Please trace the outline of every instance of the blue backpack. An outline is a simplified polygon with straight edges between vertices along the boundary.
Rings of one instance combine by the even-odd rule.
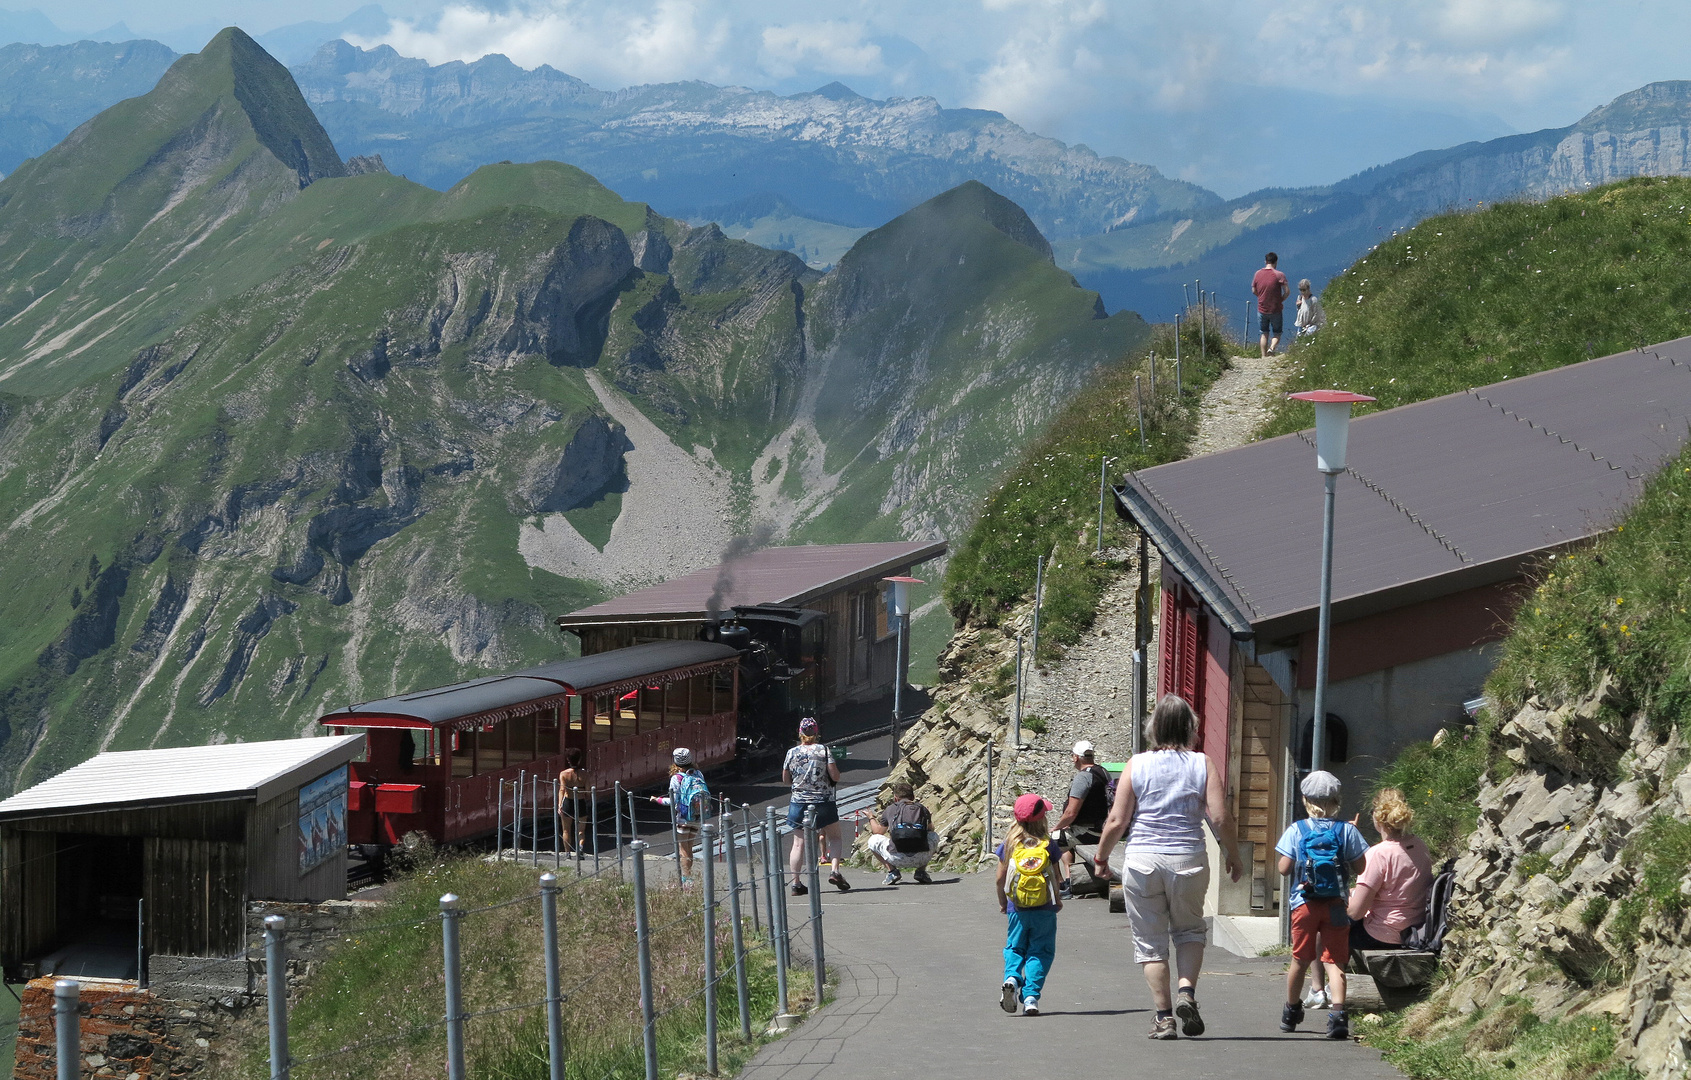
[[[1307,818],[1298,821],[1299,837],[1297,868],[1303,894],[1306,899],[1334,899],[1344,896],[1344,874],[1342,862],[1343,823],[1327,818]]]
[[[676,821],[681,824],[694,823],[694,804],[696,800],[708,800],[709,796],[708,788],[703,778],[698,772],[690,770],[677,775],[678,782],[673,807]]]

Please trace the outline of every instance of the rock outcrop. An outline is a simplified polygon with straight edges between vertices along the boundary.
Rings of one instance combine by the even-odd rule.
[[[1453,972],[1426,1008],[1460,1016],[1524,996],[1539,1015],[1608,1014],[1624,1029],[1618,1053],[1651,1080],[1685,1076],[1691,1059],[1691,924],[1683,898],[1691,895],[1691,867],[1676,862],[1669,834],[1691,828],[1691,772],[1686,771],[1687,743],[1677,729],[1659,730],[1646,715],[1625,716],[1610,682],[1577,702],[1533,699],[1495,731],[1492,750],[1503,759],[1480,784],[1477,827],[1456,862],[1458,888],[1446,958]]]

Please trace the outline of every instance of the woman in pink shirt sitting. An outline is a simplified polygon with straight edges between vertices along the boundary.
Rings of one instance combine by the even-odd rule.
[[[1372,821],[1382,840],[1367,851],[1366,866],[1350,895],[1347,911],[1351,919],[1351,949],[1401,949],[1404,931],[1420,923],[1425,918],[1428,893],[1433,877],[1430,858],[1424,842],[1407,832],[1414,815],[1399,789],[1387,788],[1378,791],[1372,803]]]

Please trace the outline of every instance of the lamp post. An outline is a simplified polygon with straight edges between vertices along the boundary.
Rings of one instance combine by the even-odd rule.
[[[1318,644],[1311,746],[1311,771],[1321,768],[1325,755],[1325,718],[1330,648],[1331,588],[1336,490],[1336,477],[1345,471],[1349,424],[1352,404],[1376,401],[1373,397],[1335,390],[1316,390],[1289,395],[1290,399],[1311,402],[1315,409],[1318,468],[1324,476],[1323,541],[1319,601]]]
[[[907,632],[910,610],[909,587],[914,584],[924,584],[922,580],[906,576],[896,576],[883,579],[891,585],[890,598],[891,613],[897,620],[898,637],[895,664],[896,675],[893,710],[889,731],[888,767],[896,763],[898,746],[898,725],[902,717],[902,694],[907,675]]]

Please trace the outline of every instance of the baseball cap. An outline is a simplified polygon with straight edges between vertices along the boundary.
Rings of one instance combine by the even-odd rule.
[[[1027,793],[1019,797],[1014,804],[1014,814],[1017,821],[1026,822],[1047,814],[1051,808],[1051,804],[1043,797],[1034,793]]]
[[[799,731],[801,735],[815,736],[819,733],[819,725],[816,719],[812,717],[806,717],[801,720],[799,727]]]
[[[1078,756],[1085,757],[1093,754],[1095,749],[1094,745],[1090,740],[1083,739],[1076,742],[1073,746],[1072,751],[1073,755]]]
[[[673,760],[676,765],[685,767],[693,765],[693,755],[690,748],[682,747],[678,747],[673,750],[672,755]]]
[[[1332,773],[1322,770],[1316,770],[1305,777],[1300,786],[1301,794],[1308,799],[1323,802],[1339,799],[1342,788],[1340,780]]]

